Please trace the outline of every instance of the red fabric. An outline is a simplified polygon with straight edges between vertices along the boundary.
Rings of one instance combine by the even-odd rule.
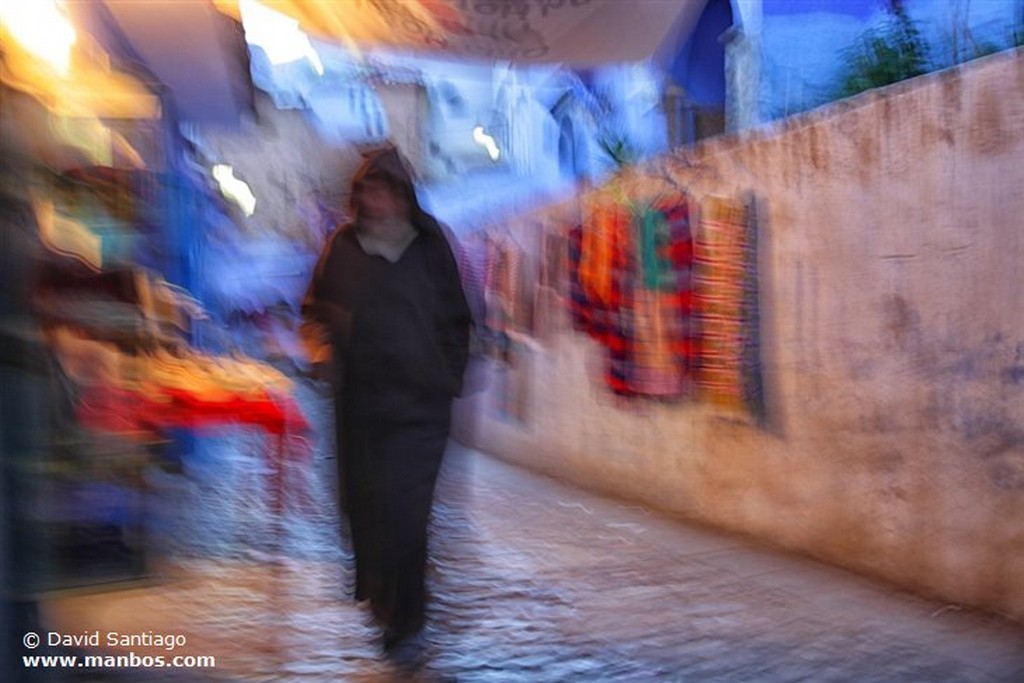
[[[305,432],[309,426],[296,402],[291,397],[265,392],[257,398],[239,398],[229,401],[211,401],[188,391],[164,388],[155,397],[138,392],[107,386],[96,386],[84,390],[77,407],[77,416],[81,425],[93,430],[129,434],[146,434],[174,428],[206,428],[232,424],[246,424],[258,426],[271,435],[280,436]],[[310,455],[309,448],[290,448],[282,455],[305,459]],[[302,441],[292,439],[296,444]]]
[[[287,476],[285,460],[310,461],[313,447],[302,435],[309,427],[297,403],[289,396],[266,392],[254,399],[237,398],[230,401],[211,401],[186,391],[163,388],[157,397],[108,386],[98,386],[85,389],[77,406],[77,418],[84,428],[138,437],[173,428],[203,429],[232,424],[247,424],[261,427],[272,437],[265,456],[274,474],[272,506],[276,513],[282,510],[286,496],[300,511],[314,513],[316,508],[304,483]]]
[[[587,333],[608,350],[608,361],[605,371],[605,383],[614,393],[624,396],[648,395],[648,387],[638,376],[638,356],[645,351],[638,346],[636,325],[635,290],[644,285],[637,268],[638,260],[632,226],[620,208],[613,212],[613,219],[603,226],[602,257],[607,264],[606,287],[600,296],[587,284],[583,267],[584,251],[589,244],[584,235],[589,226],[576,226],[569,231],[568,245],[570,269],[570,311],[574,329]],[[662,253],[670,259],[676,282],[671,289],[658,291],[658,305],[661,309],[662,331],[671,350],[680,378],[692,375],[698,358],[699,341],[692,278],[694,252],[688,205],[684,197],[674,202],[664,201],[654,208],[664,214],[672,240]]]

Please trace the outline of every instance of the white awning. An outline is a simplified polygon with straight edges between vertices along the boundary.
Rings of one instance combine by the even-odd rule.
[[[660,58],[664,49],[678,48],[691,33],[708,0],[265,0],[262,4],[298,20],[300,28],[314,37],[332,40],[356,50],[388,49],[439,55],[529,63],[554,62],[579,67]],[[241,16],[240,5],[248,0],[212,0],[219,9],[236,18]]]
[[[694,29],[708,0],[264,0],[258,3],[298,20],[298,28],[314,38],[346,47],[356,55],[381,50],[436,57],[507,61],[523,64],[560,64],[581,68],[613,63],[649,60],[666,66]],[[102,8],[117,30],[154,76],[169,88],[180,115],[185,120],[236,123],[242,111],[251,106],[251,83],[244,43],[234,19],[240,19],[247,0],[96,0],[75,5],[85,15]]]

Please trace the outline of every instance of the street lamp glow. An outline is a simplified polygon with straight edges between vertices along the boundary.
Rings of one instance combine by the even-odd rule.
[[[247,184],[243,181],[235,177],[233,169],[230,165],[219,164],[212,167],[212,174],[217,181],[224,196],[236,202],[242,210],[246,217],[253,216],[256,204],[256,198]]]
[[[483,127],[478,125],[473,130],[473,138],[476,143],[484,146],[488,154],[492,161],[496,161],[500,155],[500,151],[493,137],[485,133]]]
[[[241,0],[239,6],[248,43],[262,47],[272,65],[279,65],[305,59],[309,61],[318,75],[324,76],[324,67],[307,34],[299,29],[299,22],[284,14],[263,5],[253,0]]]
[[[0,19],[10,34],[25,50],[46,62],[62,75],[67,75],[70,64],[71,49],[77,40],[77,35],[74,27],[64,12],[62,3],[58,4],[57,0],[11,0],[6,2],[0,2]]]

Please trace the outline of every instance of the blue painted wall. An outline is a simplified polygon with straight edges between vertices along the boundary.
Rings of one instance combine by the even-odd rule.
[[[685,89],[690,100],[698,106],[725,106],[725,57],[724,46],[719,40],[719,36],[733,25],[733,15],[729,0],[709,0],[707,5],[690,38],[680,51],[670,68],[672,79]]]

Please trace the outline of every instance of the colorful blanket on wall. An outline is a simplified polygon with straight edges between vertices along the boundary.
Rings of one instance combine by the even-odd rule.
[[[693,315],[692,267],[693,251],[688,204],[683,197],[673,201],[663,200],[652,206],[630,207],[615,203],[596,208],[587,225],[574,227],[569,233],[570,307],[574,328],[587,333],[606,348],[608,356],[604,382],[616,395],[679,398],[688,394],[696,356],[696,327]]]
[[[584,223],[568,231],[569,303],[573,328],[586,333],[607,349],[605,384],[617,395],[669,399],[694,398],[759,416],[763,415],[758,308],[757,231],[752,207],[743,201],[712,196],[701,205],[699,227],[691,224],[691,204],[685,196],[665,197],[650,205],[601,204]]]
[[[760,417],[763,411],[760,353],[757,257],[757,230],[753,206],[745,202],[725,197],[710,197],[702,203],[700,225],[695,245],[695,296],[701,330],[700,359],[697,380],[700,399],[714,404],[746,411]]]

